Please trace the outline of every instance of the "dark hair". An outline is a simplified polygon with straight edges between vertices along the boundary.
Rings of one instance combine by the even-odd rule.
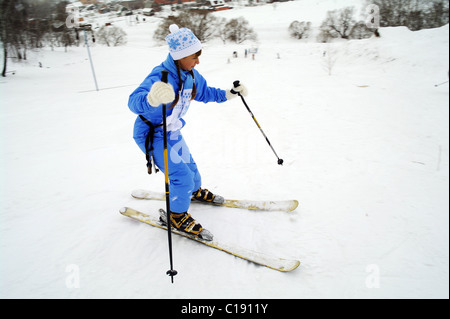
[[[189,72],[193,79],[193,85],[192,92],[191,101],[195,99],[197,92],[195,82],[195,78],[194,73],[191,69]],[[181,74],[180,68],[181,69],[178,63],[179,60],[176,60],[174,61],[177,68],[177,73],[179,81],[179,86],[181,89],[182,85]],[[172,108],[174,108],[176,104],[177,104],[179,100],[179,96],[180,92],[178,92],[175,99],[172,103],[171,109]],[[198,57],[201,55],[202,51],[201,49],[200,51],[199,51],[195,53],[196,57]]]

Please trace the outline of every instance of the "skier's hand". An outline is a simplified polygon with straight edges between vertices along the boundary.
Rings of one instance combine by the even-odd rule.
[[[147,100],[151,106],[156,107],[157,107],[161,104],[166,104],[171,102],[175,100],[175,93],[173,88],[171,84],[170,83],[166,83],[159,81],[161,82],[155,82],[152,86],[147,96]]]
[[[233,86],[232,90],[226,91],[226,96],[227,100],[229,100],[237,96],[239,92],[244,97],[248,95],[248,91],[246,87],[241,83],[239,82],[237,86]],[[236,82],[238,82],[237,80]]]

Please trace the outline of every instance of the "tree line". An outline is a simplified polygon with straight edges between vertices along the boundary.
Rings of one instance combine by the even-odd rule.
[[[154,35],[154,39],[163,41],[167,35],[170,25],[174,24],[191,29],[201,42],[206,42],[214,38],[220,38],[224,43],[229,42],[234,42],[239,44],[247,40],[252,40],[254,41],[258,38],[256,32],[250,27],[249,23],[244,17],[240,17],[228,20],[224,18],[217,17],[206,10],[191,10],[180,10],[177,15],[170,16],[161,22],[155,31]]]
[[[370,6],[376,5],[377,11],[369,14],[374,14],[380,27],[387,27],[404,26],[408,27],[411,31],[415,31],[423,29],[440,27],[449,23],[449,0],[365,0],[363,10],[365,10]],[[337,38],[350,39],[359,39],[368,38],[374,35],[378,36],[378,29],[367,25],[367,21],[359,20],[355,18],[355,7],[347,7],[343,9],[328,11],[325,19],[320,25],[317,40],[320,42],[328,42],[333,39]],[[288,30],[291,36],[298,39],[302,39],[310,37],[312,30],[312,24],[308,21],[293,21]],[[365,11],[366,17],[369,13]]]
[[[12,57],[22,60],[27,58],[27,50],[44,47],[45,45],[56,46],[69,46],[74,44],[77,40],[77,36],[73,30],[69,29],[65,26],[65,21],[67,17],[66,8],[68,2],[55,0],[42,0],[38,1],[26,0],[0,0],[0,41],[2,45],[4,62],[3,67],[2,76],[6,75],[7,58]]]
[[[2,45],[4,62],[2,76],[6,76],[7,57],[13,57],[20,60],[27,58],[27,50],[49,46],[66,47],[79,44],[79,30],[75,28],[68,28],[65,23],[68,15],[66,11],[67,1],[53,0],[0,0],[0,41]],[[379,27],[398,26],[405,26],[413,31],[443,26],[449,22],[449,0],[365,0],[363,9],[370,5],[378,6]],[[174,23],[191,29],[201,41],[207,41],[213,38],[220,38],[224,43],[229,42],[241,43],[247,40],[257,40],[257,35],[244,17],[227,20],[216,16],[205,10],[180,10],[177,14],[164,19],[154,32],[154,39],[164,40],[170,24]],[[371,37],[378,30],[368,27],[364,21],[355,19],[355,7],[348,7],[338,10],[329,11],[319,28],[318,42],[327,42],[334,38],[357,39]],[[110,28],[101,27],[96,34],[100,42],[110,45],[120,45],[126,43],[126,34],[119,28],[114,26]],[[300,39],[310,37],[312,27],[311,22],[305,21],[293,21],[288,30],[291,36]]]

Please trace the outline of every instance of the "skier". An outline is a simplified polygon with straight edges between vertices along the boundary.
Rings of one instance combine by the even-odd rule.
[[[186,122],[181,118],[186,114],[192,100],[204,102],[216,102],[221,103],[236,97],[238,93],[247,96],[247,88],[241,84],[228,90],[223,90],[208,86],[206,81],[200,73],[194,67],[200,63],[199,58],[202,52],[202,44],[189,28],[180,28],[173,23],[169,28],[171,32],[165,39],[169,47],[169,53],[167,59],[161,64],[155,67],[136,90],[130,95],[128,105],[131,111],[138,115],[134,127],[133,137],[140,148],[146,155],[149,174],[151,174],[152,160],[157,167],[164,172],[164,155],[162,117],[162,103],[167,105],[167,141],[168,165],[170,185],[170,199],[171,225],[180,230],[197,235],[203,230],[201,224],[197,223],[188,212],[191,200],[210,202],[219,204],[224,202],[224,198],[205,189],[201,188],[201,177],[196,164],[180,131]],[[161,73],[164,69],[169,72],[167,84],[161,81]]]

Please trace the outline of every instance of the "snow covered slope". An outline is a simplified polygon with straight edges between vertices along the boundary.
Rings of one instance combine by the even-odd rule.
[[[298,199],[301,206],[293,213],[251,211],[193,206],[190,213],[219,239],[254,250],[303,262],[299,268],[288,274],[261,267],[179,237],[173,239],[175,269],[179,271],[173,286],[165,273],[169,268],[166,233],[121,216],[118,210],[125,205],[156,215],[163,202],[140,201],[129,196],[133,188],[164,190],[163,174],[147,176],[144,157],[131,138],[135,116],[127,109],[128,96],[154,66],[167,57],[167,47],[153,42],[152,33],[159,19],[152,17],[137,26],[118,21],[128,34],[128,45],[112,48],[96,45],[91,50],[100,91],[95,91],[85,47],[35,51],[24,64],[9,64],[16,74],[0,80],[0,298],[449,298],[449,92],[448,85],[433,86],[448,79],[449,27],[412,32],[404,28],[381,28],[381,38],[325,44],[290,39],[286,30],[292,20],[311,20],[316,28],[329,10],[350,4],[346,1],[320,0],[290,2],[253,8],[237,8],[216,14],[226,17],[246,16],[260,37],[255,61],[243,52],[253,44],[233,45],[214,41],[206,44],[198,68],[212,86],[228,89],[239,78],[251,91],[246,100],[284,163],[281,167],[239,99],[222,104],[193,103],[186,117],[187,125],[182,131],[201,170],[204,186],[228,198],[271,199]],[[232,58],[232,51],[238,51],[238,58]],[[327,61],[335,61],[331,70]]]

